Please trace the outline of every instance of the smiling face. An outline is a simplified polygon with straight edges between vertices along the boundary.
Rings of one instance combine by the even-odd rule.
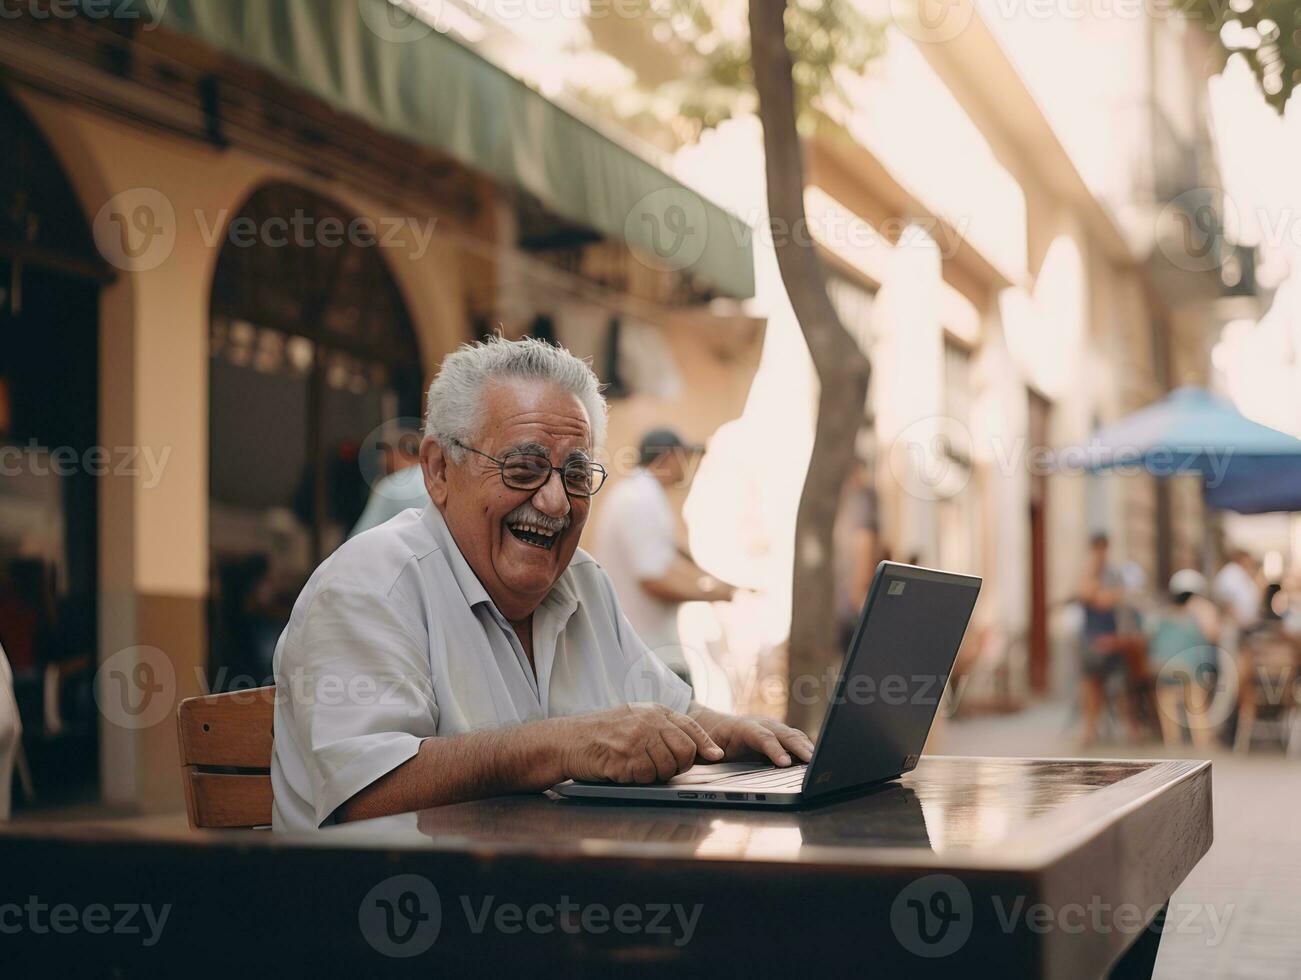
[[[569,564],[587,518],[590,499],[569,496],[554,471],[537,491],[511,489],[503,483],[499,465],[469,451],[459,463],[449,459],[435,439],[425,438],[420,456],[427,488],[462,553],[503,616],[512,621],[524,620],[537,607]],[[591,423],[578,397],[549,382],[505,379],[488,383],[481,397],[478,436],[469,443],[474,449],[499,459],[516,450],[544,455],[557,468],[575,458],[591,458]]]

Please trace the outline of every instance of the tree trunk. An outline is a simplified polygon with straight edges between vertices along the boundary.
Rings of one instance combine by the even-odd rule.
[[[833,530],[842,488],[853,464],[856,437],[862,424],[870,370],[867,358],[841,324],[828,296],[821,262],[808,236],[790,233],[808,227],[804,207],[804,167],[797,127],[792,61],[785,40],[785,0],[750,0],[749,11],[753,71],[764,137],[769,218],[786,233],[774,236],[776,256],[785,288],[809,350],[820,386],[814,443],[797,515],[787,717],[789,723],[812,733],[819,729],[831,692],[829,686],[843,653],[839,640],[834,598]]]

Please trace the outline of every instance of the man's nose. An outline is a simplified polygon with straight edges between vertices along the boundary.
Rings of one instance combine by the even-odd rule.
[[[569,512],[571,507],[568,495],[565,490],[561,474],[553,470],[546,482],[537,490],[533,498],[534,506],[544,514],[550,517],[565,517]]]

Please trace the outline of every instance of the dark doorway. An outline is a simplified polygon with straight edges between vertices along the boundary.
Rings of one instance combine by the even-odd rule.
[[[330,246],[309,235],[285,243],[282,228],[317,228],[327,218],[345,227],[354,219],[335,202],[291,184],[270,184],[257,191],[246,204],[219,257],[213,286],[210,361],[210,530],[209,681],[215,691],[269,681],[272,653],[298,592],[316,566],[342,542],[364,508],[369,490],[359,456],[366,437],[388,421],[419,415],[422,377],[413,329],[402,298],[377,247],[331,238]]]
[[[97,480],[113,471],[113,452],[98,445],[98,293],[103,272],[78,202],[49,146],[24,113],[0,92],[0,255],[0,641],[13,668],[23,730],[23,750],[30,779],[13,794],[15,809],[93,801],[98,798],[98,724],[92,690],[97,644]]]

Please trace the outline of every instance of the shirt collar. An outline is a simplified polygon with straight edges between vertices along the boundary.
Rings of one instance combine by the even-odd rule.
[[[445,554],[454,579],[471,608],[481,603],[487,603],[495,610],[495,604],[463,555],[437,507],[431,503],[424,508],[422,517],[436,544]],[[567,567],[538,608],[545,607],[560,618],[561,622],[567,621],[578,606],[578,599]]]
[[[424,509],[422,517],[434,540],[445,556],[453,577],[468,603],[472,607],[485,602],[492,604],[491,598],[460,550],[437,507],[430,503]]]

